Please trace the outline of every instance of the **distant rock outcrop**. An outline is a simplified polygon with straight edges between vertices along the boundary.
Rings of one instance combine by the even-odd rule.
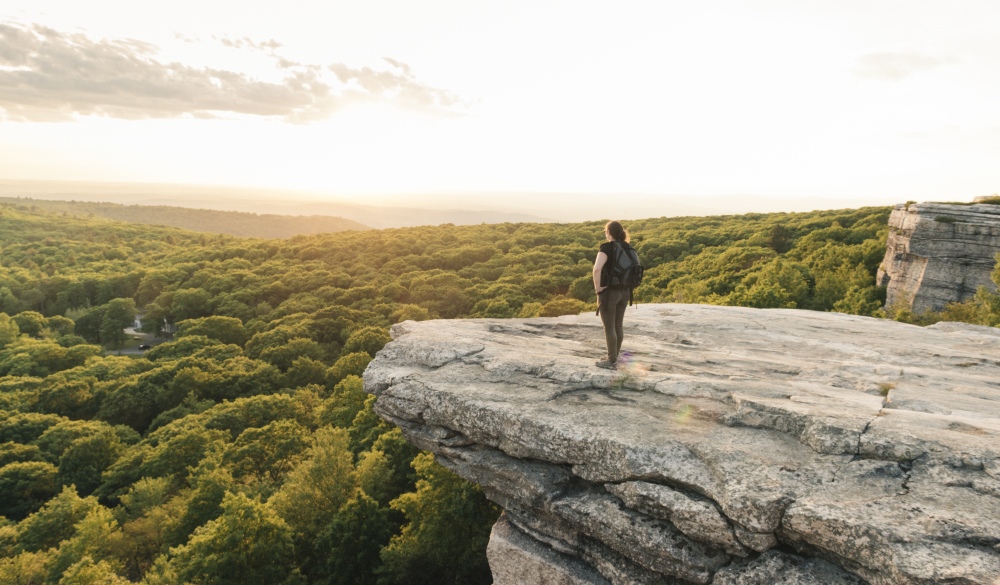
[[[378,395],[376,412],[401,427],[409,441],[436,454],[437,461],[477,484],[506,511],[494,529],[488,552],[496,584],[728,584],[998,583],[1000,578],[1000,329],[946,323],[924,328],[886,320],[818,312],[687,305],[642,305],[626,315],[627,365],[612,373],[593,366],[604,350],[600,321],[591,315],[519,320],[457,320],[401,323],[364,375],[367,390]]]
[[[887,307],[903,305],[918,313],[930,310],[939,311],[949,303],[969,300],[981,285],[995,291],[996,287],[990,278],[996,255],[1000,250],[1000,205],[982,203],[969,205],[932,203],[912,203],[905,205],[897,205],[890,215],[886,254],[877,276],[878,285],[887,287]]]

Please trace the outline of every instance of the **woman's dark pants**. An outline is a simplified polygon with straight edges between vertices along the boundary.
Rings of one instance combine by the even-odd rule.
[[[621,346],[623,335],[623,318],[629,302],[629,289],[614,288],[604,289],[600,295],[600,315],[603,323],[608,351],[608,361],[614,363],[617,359]]]

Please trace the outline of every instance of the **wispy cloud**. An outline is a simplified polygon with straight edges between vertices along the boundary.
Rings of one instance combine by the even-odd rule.
[[[327,66],[341,82],[370,95],[398,101],[411,107],[437,109],[447,109],[462,104],[461,99],[455,94],[428,86],[420,82],[413,74],[410,67],[404,63],[388,58],[383,58],[393,69],[381,71],[366,67],[358,69],[348,67],[342,64],[334,64]]]
[[[231,39],[227,37],[216,38],[216,40],[225,46],[238,49],[247,48],[247,47],[265,51],[272,52],[284,46],[273,39],[261,42],[256,41],[247,37],[243,37],[238,39]]]
[[[901,80],[915,74],[952,63],[951,59],[943,59],[916,52],[877,52],[863,55],[858,58],[854,72],[860,77],[868,79],[896,81]]]
[[[273,39],[261,42],[246,38],[236,39],[222,38],[217,41],[231,48],[263,51],[272,56],[279,82],[260,81],[247,73],[157,60],[158,47],[132,39],[93,39],[84,34],[63,32],[44,26],[0,23],[0,106],[9,120],[55,121],[90,115],[129,119],[180,117],[215,117],[228,114],[277,117],[298,123],[324,119],[348,103],[360,101],[390,102],[401,107],[439,112],[452,112],[463,103],[454,93],[420,83],[405,63],[387,59],[388,69],[355,68],[339,63],[324,65],[295,63],[274,53],[282,45]]]

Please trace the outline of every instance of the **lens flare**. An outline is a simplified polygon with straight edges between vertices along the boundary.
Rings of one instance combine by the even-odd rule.
[[[640,390],[644,389],[641,382],[647,375],[650,370],[649,365],[642,363],[635,359],[635,356],[629,352],[621,352],[618,357],[615,370],[616,370],[613,386],[619,388],[629,388],[635,390]]]
[[[650,370],[649,365],[639,362],[631,352],[625,351],[619,355],[617,362],[617,370],[627,376],[638,378],[644,377]]]
[[[688,404],[683,404],[678,410],[675,415],[675,420],[678,424],[683,425],[687,423],[691,420],[694,410],[692,406]]]

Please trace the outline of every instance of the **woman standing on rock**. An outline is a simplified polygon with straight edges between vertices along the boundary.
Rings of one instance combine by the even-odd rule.
[[[604,231],[607,242],[601,244],[593,269],[593,280],[598,299],[598,312],[603,322],[607,347],[607,359],[596,362],[597,367],[615,370],[623,336],[623,319],[625,311],[629,304],[631,291],[627,288],[610,286],[609,271],[614,262],[616,246],[622,246],[627,250],[631,249],[628,236],[620,221],[608,221]]]

